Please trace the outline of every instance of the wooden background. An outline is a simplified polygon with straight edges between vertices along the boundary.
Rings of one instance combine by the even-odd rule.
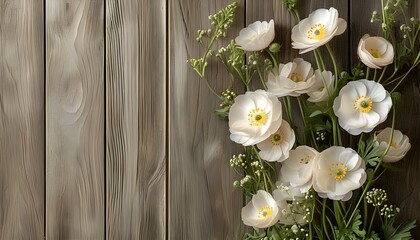
[[[232,182],[239,177],[230,169],[228,161],[232,154],[239,153],[240,147],[230,142],[227,125],[210,112],[219,104],[185,61],[189,58],[198,56],[201,52],[195,40],[197,28],[209,28],[208,16],[228,4],[230,0],[197,1],[186,0],[0,0],[0,239],[94,239],[240,239],[245,231],[240,219],[240,212],[243,202],[241,191],[232,187]],[[401,89],[406,94],[406,101],[399,110],[397,127],[410,137],[412,148],[405,160],[399,164],[405,171],[388,175],[382,184],[390,194],[389,198],[402,208],[401,218],[420,218],[420,189],[416,186],[420,169],[420,123],[420,75],[417,70]],[[360,37],[365,33],[378,34],[378,26],[370,24],[371,11],[379,9],[380,1],[348,0],[299,0],[301,17],[318,8],[334,6],[349,23],[346,33],[334,39],[332,45],[339,56],[340,69],[347,69],[357,62],[356,49]],[[279,0],[240,0],[236,22],[231,37],[235,36],[242,27],[254,21],[274,19],[277,24],[276,39],[282,43],[282,61],[287,62],[297,56],[297,51],[291,49],[290,42],[291,29],[296,22]],[[220,92],[228,84],[227,77],[220,65],[209,67],[208,77]],[[420,16],[420,2],[410,0],[409,16]],[[420,238],[420,230],[416,229],[415,238]],[[309,53],[304,58],[312,59]]]

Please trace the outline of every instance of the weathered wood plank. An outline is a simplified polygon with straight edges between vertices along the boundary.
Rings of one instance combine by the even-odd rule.
[[[420,222],[420,210],[419,206],[420,190],[418,187],[418,174],[420,171],[420,147],[420,125],[418,120],[420,115],[420,78],[419,71],[413,71],[404,84],[398,89],[404,96],[404,102],[397,107],[396,125],[396,129],[400,130],[410,138],[411,148],[406,157],[400,162],[393,164],[403,170],[397,172],[388,172],[383,175],[378,185],[387,191],[389,200],[396,206],[400,207],[401,211],[398,219],[402,221],[416,219]],[[354,21],[354,26],[352,32],[352,49],[355,55],[359,40],[366,32],[372,36],[376,36],[381,34],[380,26],[378,23],[370,24],[372,13],[375,9],[379,14],[381,8],[380,1],[374,1],[367,5],[362,0],[352,1],[351,12],[351,16]],[[420,18],[420,3],[417,1],[409,1],[408,12],[408,17],[414,16]],[[412,231],[414,240],[420,238],[420,228],[418,227]],[[377,129],[380,129],[391,125],[391,116],[388,116],[388,121]],[[357,57],[353,60],[357,63]],[[398,32],[398,25],[396,29]]]
[[[166,0],[146,1],[131,0],[127,1],[107,0],[106,37],[106,97],[107,161],[106,165],[107,191],[107,219],[106,230],[108,239],[164,239],[166,235],[166,131]]]
[[[104,76],[104,13],[104,2],[100,0],[47,0],[46,5],[46,54],[47,58],[46,87],[46,186],[47,190],[46,209],[47,239],[102,239],[105,233],[104,184]]]
[[[231,2],[230,0],[220,0],[207,2],[186,0],[170,1],[170,14],[169,24],[170,38],[169,59],[170,63],[169,70],[170,79],[169,99],[170,103],[169,124],[170,141],[169,146],[169,231],[168,235],[170,239],[241,239],[244,231],[240,216],[240,211],[243,204],[242,192],[232,186],[233,181],[240,178],[229,166],[229,160],[233,154],[241,153],[240,146],[230,141],[227,122],[219,119],[213,114],[213,110],[217,108],[219,104],[218,99],[211,94],[203,81],[186,62],[187,58],[198,57],[202,52],[195,39],[197,28],[208,29],[210,25],[207,17]],[[208,70],[206,76],[219,93],[229,85],[229,78],[222,65],[212,66]],[[240,4],[236,18],[236,29],[232,29],[232,37],[236,36],[243,25],[244,13],[243,0]]]
[[[44,104],[44,47],[43,0],[0,0],[0,7],[0,193],[0,239],[43,239],[44,233],[44,116],[45,111]]]

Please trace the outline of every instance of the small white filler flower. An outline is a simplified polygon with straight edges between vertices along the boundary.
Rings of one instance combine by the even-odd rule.
[[[295,149],[290,151],[289,158],[282,162],[282,165],[280,177],[282,181],[288,184],[293,187],[299,189],[303,193],[307,192],[312,186],[312,181],[314,164],[314,160],[318,152],[314,149],[308,146],[300,146]]]
[[[357,51],[358,56],[363,63],[370,68],[379,69],[383,67],[392,63],[394,59],[394,51],[393,47],[391,43],[385,39],[381,37],[371,37],[367,34],[360,39]]]
[[[300,54],[302,54],[313,50],[327,43],[335,36],[342,34],[346,29],[347,24],[345,20],[341,18],[338,18],[338,12],[334,7],[329,9],[318,9],[313,12],[306,18],[300,21],[297,25],[293,27],[291,37],[293,42],[292,43],[293,48],[298,49]]]
[[[315,70],[315,83],[307,93],[309,97],[308,100],[310,102],[320,102],[327,101],[329,97],[333,94],[334,88],[334,77],[331,71],[324,71],[321,73],[319,69]]]
[[[310,88],[314,85],[315,81],[314,71],[309,62],[305,61],[301,58],[297,58],[292,61],[286,64],[280,64],[278,69],[279,73],[278,75],[274,75],[274,74],[270,72],[268,77],[267,86],[268,90],[267,91],[278,97],[289,96],[300,96],[300,95],[308,92]]]
[[[304,200],[304,194],[297,189],[292,187],[282,187],[273,191],[273,196],[279,208],[279,223],[287,225],[292,225],[297,224],[302,225],[306,224],[305,217],[305,207],[299,201]]]
[[[246,206],[242,208],[241,214],[242,220],[245,225],[254,227],[259,228],[267,228],[277,223],[279,219],[279,209],[276,202],[270,194],[263,190],[259,190],[252,198],[250,202]]]
[[[240,48],[246,51],[257,51],[262,50],[268,47],[270,43],[274,40],[275,34],[274,25],[274,21],[270,19],[270,22],[262,21],[264,22],[257,21],[251,24],[247,27],[243,29],[239,32],[239,36],[235,38],[236,44],[240,46]]]
[[[394,130],[393,137],[391,141],[389,149],[383,159],[383,162],[396,162],[402,159],[410,149],[411,145],[409,141],[409,138],[400,131],[398,130]],[[388,147],[388,143],[391,135],[392,130],[393,129],[388,127],[378,133],[376,137],[380,147],[384,150]]]
[[[295,141],[295,135],[293,130],[287,122],[284,119],[279,129],[274,133],[270,135],[267,139],[262,142],[257,144],[257,146],[260,150],[259,154],[262,159],[271,162],[277,161],[280,162],[284,160],[289,157],[289,153],[293,146]]]
[[[323,151],[317,155],[315,161],[313,184],[314,190],[318,192],[319,196],[325,198],[327,197],[333,200],[339,200],[346,201],[350,199],[352,195],[352,191],[361,187],[366,180],[366,175],[364,161],[353,149],[337,146],[333,146]]]
[[[335,114],[338,118],[340,126],[352,135],[358,135],[363,132],[367,133],[372,131],[377,125],[385,121],[392,105],[392,101],[390,95],[381,84],[364,79],[350,82],[340,90],[339,96],[334,101],[333,109]]]
[[[254,145],[263,141],[278,130],[282,122],[282,109],[280,101],[274,96],[262,90],[257,90],[254,92],[249,91],[242,95],[237,96],[234,103],[231,107],[229,114],[229,129],[231,134],[230,136],[231,140],[244,146]]]

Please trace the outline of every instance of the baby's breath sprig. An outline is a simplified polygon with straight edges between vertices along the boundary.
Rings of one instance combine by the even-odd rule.
[[[198,30],[196,39],[199,43],[203,43],[203,38],[208,38],[209,40],[204,54],[201,58],[197,59],[190,59],[189,62],[193,68],[198,74],[202,78],[204,77],[205,69],[208,64],[207,61],[208,58],[211,54],[214,43],[220,38],[226,36],[226,33],[229,27],[233,24],[234,20],[235,13],[238,5],[235,1],[213,15],[208,16],[212,26],[213,25],[213,29],[202,30]]]
[[[388,201],[387,196],[386,190],[373,188],[372,190],[367,192],[366,195],[367,204],[368,203],[373,205],[371,206],[378,207],[382,205],[386,202]]]

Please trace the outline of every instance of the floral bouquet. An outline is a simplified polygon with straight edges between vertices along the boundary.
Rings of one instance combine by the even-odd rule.
[[[334,8],[316,10],[301,20],[296,7],[297,0],[282,0],[298,22],[291,33],[292,47],[299,50],[300,54],[312,52],[316,63],[316,71],[311,63],[299,57],[288,63],[280,63],[278,54],[281,49],[280,44],[275,42],[274,21],[255,22],[240,31],[238,36],[225,47],[214,49],[215,42],[226,35],[228,29],[233,24],[237,3],[232,3],[209,18],[213,28],[206,30],[198,30],[197,41],[206,48],[201,58],[189,60],[190,64],[221,103],[215,113],[228,121],[231,140],[243,146],[243,152],[230,158],[230,165],[243,177],[233,183],[235,187],[242,188],[248,202],[242,209],[241,217],[244,224],[253,227],[254,231],[245,234],[244,239],[411,239],[410,230],[415,227],[415,221],[398,223],[394,220],[400,209],[390,203],[384,190],[375,188],[374,184],[385,171],[393,168],[392,163],[401,160],[410,148],[409,138],[394,128],[397,107],[402,95],[395,90],[420,63],[418,35],[420,31],[420,22],[417,18],[406,19],[407,0],[382,0],[382,10],[372,14],[372,20],[380,23],[382,36],[363,36],[358,44],[357,54],[361,62],[350,71],[339,72],[333,51],[328,43],[335,37],[346,31],[347,23]],[[244,86],[244,93],[235,92],[230,88],[226,89],[219,95],[204,76],[209,58],[217,58],[231,75],[232,84],[238,81]],[[385,122],[390,114],[392,119],[391,126],[381,130],[375,130],[378,125]],[[394,27],[399,19],[406,22],[398,30]],[[330,58],[333,66],[327,66],[324,57]],[[320,48],[326,48],[328,56],[321,54]],[[252,89],[258,83],[261,89]]]

